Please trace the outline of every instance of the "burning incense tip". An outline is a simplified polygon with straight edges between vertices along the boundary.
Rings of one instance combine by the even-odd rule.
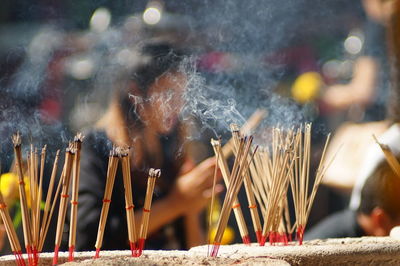
[[[124,157],[128,156],[130,148],[128,147],[121,147],[119,146],[115,148],[115,154],[119,157]]]
[[[12,141],[14,145],[14,147],[21,146],[21,136],[19,132],[15,133],[12,137]]]
[[[158,169],[151,168],[149,171],[149,177],[158,178],[161,176],[161,171],[162,170]]]
[[[78,132],[74,138],[74,142],[83,142],[83,140],[85,136],[81,133],[79,131],[79,134]]]
[[[219,140],[211,139],[211,145],[214,147],[220,146],[221,145],[221,141]]]
[[[231,131],[234,133],[237,132],[241,131],[240,130],[239,126],[237,124],[231,123],[233,124],[230,124]]]

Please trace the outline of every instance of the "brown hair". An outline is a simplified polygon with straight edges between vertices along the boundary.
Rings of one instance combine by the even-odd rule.
[[[386,160],[379,164],[375,170],[366,181],[362,189],[361,194],[361,202],[358,211],[364,214],[370,214],[375,207],[379,207],[383,209],[393,220],[400,216],[400,177],[396,175],[389,165]]]

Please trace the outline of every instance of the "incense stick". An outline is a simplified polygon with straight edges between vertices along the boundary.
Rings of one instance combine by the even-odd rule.
[[[216,162],[214,170],[213,181],[212,192],[210,206],[209,211],[208,230],[208,246],[207,253],[208,257],[210,253],[209,248],[210,250],[211,239],[212,221],[213,213],[214,209],[215,193],[217,177],[217,173],[219,168],[218,165],[219,157],[219,153],[217,153],[216,156]]]
[[[150,215],[151,205],[156,179],[160,177],[161,173],[160,169],[156,169],[150,168],[149,173],[147,187],[144,205],[143,208],[143,214],[140,229],[139,237],[138,252],[138,257],[142,254],[147,236],[148,227]]]
[[[24,179],[22,167],[21,141],[21,136],[18,131],[17,133],[13,135],[12,139],[14,147],[15,159],[15,165],[17,170],[19,185],[20,202],[21,208],[22,220],[24,239],[26,250],[28,254],[29,261],[31,261],[32,251],[31,246],[32,248],[32,238],[30,218],[28,213],[28,209],[26,193],[24,185]]]
[[[55,204],[52,205],[51,212],[50,209],[51,199],[52,197],[55,180],[58,165],[60,150],[57,150],[55,158],[53,163],[53,167],[51,176],[49,186],[47,193],[42,222],[40,232],[40,237],[38,249],[38,252],[41,252],[44,244],[48,229],[52,216]],[[56,200],[57,200],[59,192],[61,182],[60,180],[58,187],[57,186],[57,191],[54,197],[54,204]]]
[[[111,202],[112,190],[114,185],[116,173],[118,165],[118,156],[114,147],[110,153],[109,158],[107,173],[107,177],[105,189],[104,193],[103,202],[99,223],[97,236],[95,245],[96,251],[95,258],[99,258],[99,255],[103,240],[104,232],[106,224],[109,208]]]
[[[389,146],[381,143],[378,140],[375,135],[372,135],[375,141],[380,147],[384,154],[385,158],[389,165],[397,176],[400,178],[400,164],[396,157],[393,153]]]
[[[80,158],[82,143],[84,136],[79,132],[74,139],[74,144],[75,154],[73,164],[72,188],[70,220],[69,241],[69,261],[74,261],[74,252],[76,240],[77,219],[78,211],[78,193],[79,189],[80,167]]]
[[[61,187],[62,185],[58,216],[57,225],[55,243],[55,247],[53,261],[53,265],[58,264],[58,253],[60,245],[62,240],[62,236],[65,220],[67,209],[69,194],[71,175],[75,154],[75,149],[73,143],[70,143],[68,148],[66,149],[64,167],[62,172]]]
[[[122,162],[122,167],[123,179],[125,195],[126,213],[128,230],[128,237],[133,258],[139,256],[137,248],[137,239],[135,222],[134,215],[134,207],[132,195],[131,171],[130,166],[130,162],[129,149],[119,148],[117,152]]]
[[[41,152],[40,167],[39,183],[36,204],[36,212],[37,222],[35,231],[37,235],[35,241],[35,246],[36,252],[39,252],[39,248],[38,250],[40,239],[40,220],[41,222],[40,214],[41,216],[40,207],[43,190],[42,185],[43,187],[43,179],[44,171],[46,156],[47,145],[44,145]]]

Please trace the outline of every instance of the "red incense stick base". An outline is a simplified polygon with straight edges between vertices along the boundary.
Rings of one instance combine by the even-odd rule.
[[[54,254],[53,260],[53,264],[51,265],[57,265],[58,263],[58,259],[59,245],[55,245]]]
[[[137,253],[138,257],[142,255],[143,249],[144,251],[145,241],[147,239],[141,238],[139,238],[138,243],[138,250],[137,248],[138,255]]]
[[[100,248],[96,248],[96,252],[94,258],[95,259],[99,258],[100,250]]]
[[[251,243],[249,235],[246,235],[242,237],[242,240],[245,245],[250,245]]]
[[[69,249],[69,259],[68,260],[69,262],[74,261],[74,249],[75,247],[74,246],[70,246]]]
[[[13,252],[16,259],[16,264],[19,266],[26,266],[25,262],[22,256],[22,251],[18,250],[20,251],[17,251]]]
[[[132,257],[138,257],[138,253],[137,250],[138,252],[136,245],[136,243],[130,242],[130,246]]]
[[[220,243],[214,243],[212,247],[211,253],[211,257],[216,257],[218,254],[219,249],[220,245]]]
[[[256,231],[256,235],[257,241],[261,246],[262,238],[262,232],[260,231]]]
[[[304,226],[299,226],[296,233],[297,240],[299,241],[299,245],[302,245],[304,236],[304,232],[305,230]]]

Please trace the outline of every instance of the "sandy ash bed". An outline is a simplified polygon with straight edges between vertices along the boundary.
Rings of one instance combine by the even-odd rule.
[[[305,241],[302,246],[297,245],[285,246],[269,246],[261,247],[255,244],[250,247],[240,244],[225,246],[221,246],[219,252],[219,257],[233,258],[268,256],[275,259],[280,259],[286,261],[292,265],[331,265],[340,264],[363,265],[373,264],[374,265],[400,265],[400,241],[387,237],[364,237],[360,238],[348,238],[321,240]],[[189,253],[198,254],[202,253],[206,250],[207,246],[201,246],[190,249]]]
[[[400,242],[389,237],[365,237],[361,238],[349,238],[307,241],[301,246],[294,244],[287,246],[269,246],[261,247],[256,244],[252,244],[252,246],[246,246],[242,244],[229,245],[220,247],[218,258],[206,257],[208,246],[201,246],[193,248],[188,251],[153,251],[149,250],[145,251],[141,257],[137,258],[130,257],[130,251],[102,251],[99,259],[93,259],[94,252],[77,252],[75,256],[76,262],[66,262],[68,256],[68,252],[61,252],[59,258],[59,263],[64,263],[68,266],[81,265],[90,265],[95,266],[106,265],[230,265],[234,264],[241,265],[337,265],[341,264],[362,265],[400,265]],[[39,265],[51,265],[53,253],[41,254]],[[15,265],[14,256],[4,256],[0,258],[0,266],[7,265]]]

